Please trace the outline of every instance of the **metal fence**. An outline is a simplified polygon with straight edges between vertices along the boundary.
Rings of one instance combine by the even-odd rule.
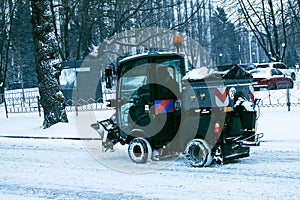
[[[300,82],[298,81],[299,82],[294,82],[294,88],[292,89],[284,89],[276,90],[256,91],[255,94],[255,98],[257,98],[261,99],[261,106],[264,107],[281,107],[288,106],[286,107],[296,106],[300,106]]]
[[[0,106],[5,107],[6,113],[23,113],[38,112],[40,116],[44,109],[40,104],[40,99],[38,89],[34,88],[35,89],[30,89],[7,91],[6,90],[4,99],[0,94],[0,99],[3,101]],[[292,89],[271,90],[261,91],[255,91],[255,98],[261,99],[261,107],[282,107],[286,106],[289,108],[295,106],[300,106],[300,82],[295,82],[294,88]],[[106,106],[105,100],[110,99],[115,99],[115,92],[112,90],[103,90],[103,103],[98,103],[100,102],[96,99],[91,98],[87,99],[78,98],[80,99],[66,99],[66,112],[76,112],[77,115],[78,112],[91,111],[95,111],[108,110],[112,108]]]
[[[5,109],[8,118],[8,113],[27,113],[38,112],[40,116],[43,111],[43,109],[40,103],[40,98],[39,93],[37,87],[32,89],[17,90],[9,91],[5,91],[5,97],[1,93],[0,98],[2,100],[0,103]],[[107,103],[99,103],[99,100],[93,98],[85,99],[80,98],[76,99],[66,99],[66,112],[76,112],[77,115],[79,111],[80,112],[89,111],[95,111],[108,110],[112,108],[106,106]],[[103,97],[103,102],[109,99],[115,98],[115,92],[112,90],[104,90]]]
[[[7,113],[18,113],[35,112],[41,112],[41,107],[39,101],[39,96],[29,96],[25,97],[5,97],[4,105]]]

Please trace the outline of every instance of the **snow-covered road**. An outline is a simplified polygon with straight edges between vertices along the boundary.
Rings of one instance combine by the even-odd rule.
[[[277,141],[263,142],[260,147],[253,148],[250,157],[222,165],[215,164],[208,168],[194,168],[187,166],[182,157],[165,165],[169,161],[162,161],[146,164],[141,167],[124,158],[118,159],[120,164],[132,169],[140,169],[137,173],[122,171],[117,171],[103,164],[86,150],[80,141],[68,140],[52,140],[18,139],[0,139],[0,154],[1,158],[0,165],[0,186],[1,199],[25,199],[281,199],[298,199],[300,195],[300,146],[298,142],[286,141]],[[161,165],[160,169],[148,171],[141,173],[142,168],[146,169],[148,165]],[[108,154],[117,154],[118,152],[108,152]]]
[[[42,119],[35,114],[20,114],[12,115],[7,119],[0,115],[0,123],[2,127],[0,131],[0,174],[0,199],[20,199],[24,200],[47,199],[70,199],[74,200],[95,199],[198,199],[299,199],[300,195],[300,137],[299,130],[300,108],[293,107],[289,113],[285,108],[262,108],[257,131],[266,133],[260,146],[251,148],[251,156],[234,162],[221,165],[214,164],[206,168],[193,168],[187,165],[182,157],[175,160],[153,162],[141,165],[132,163],[128,157],[126,150],[127,146],[117,146],[116,151],[102,153],[99,140],[88,141],[53,139],[23,139],[2,137],[6,135],[13,136],[19,135],[28,136],[51,136],[84,137],[83,133],[78,135],[76,131],[85,130],[89,138],[97,135],[89,126],[94,119],[80,113],[80,120],[70,117],[70,124],[58,124],[48,129],[44,130],[39,127],[42,123]],[[108,113],[101,113],[103,117],[109,117]]]

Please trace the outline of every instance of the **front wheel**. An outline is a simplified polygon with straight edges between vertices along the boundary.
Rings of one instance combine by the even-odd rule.
[[[213,160],[212,157],[211,149],[209,145],[205,140],[201,139],[194,139],[188,143],[185,150],[185,156],[190,165],[191,165],[194,167],[202,167],[209,166]]]
[[[152,149],[150,144],[146,139],[142,138],[135,138],[129,143],[128,152],[129,156],[132,161],[136,163],[146,163],[148,159],[149,160],[150,160],[152,156]]]

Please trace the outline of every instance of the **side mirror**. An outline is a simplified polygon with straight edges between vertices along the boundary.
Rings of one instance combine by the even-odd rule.
[[[106,88],[111,89],[112,87],[112,77],[113,79],[112,74],[112,69],[105,69],[105,76]]]

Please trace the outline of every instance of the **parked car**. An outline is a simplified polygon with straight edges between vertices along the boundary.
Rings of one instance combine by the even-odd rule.
[[[252,70],[256,68],[256,65],[252,63],[242,63],[237,65],[242,68],[247,71],[248,71]]]
[[[264,89],[272,90],[276,89],[293,88],[294,83],[291,77],[285,75],[279,70],[275,68],[259,68],[249,71],[250,73],[253,77],[253,81],[258,83],[253,85],[255,91],[258,91]]]
[[[272,62],[268,63],[260,63],[255,66],[258,68],[274,68],[279,70],[284,74],[291,77],[294,80],[296,80],[296,75],[294,71],[294,70],[289,69],[284,63],[280,62]]]

